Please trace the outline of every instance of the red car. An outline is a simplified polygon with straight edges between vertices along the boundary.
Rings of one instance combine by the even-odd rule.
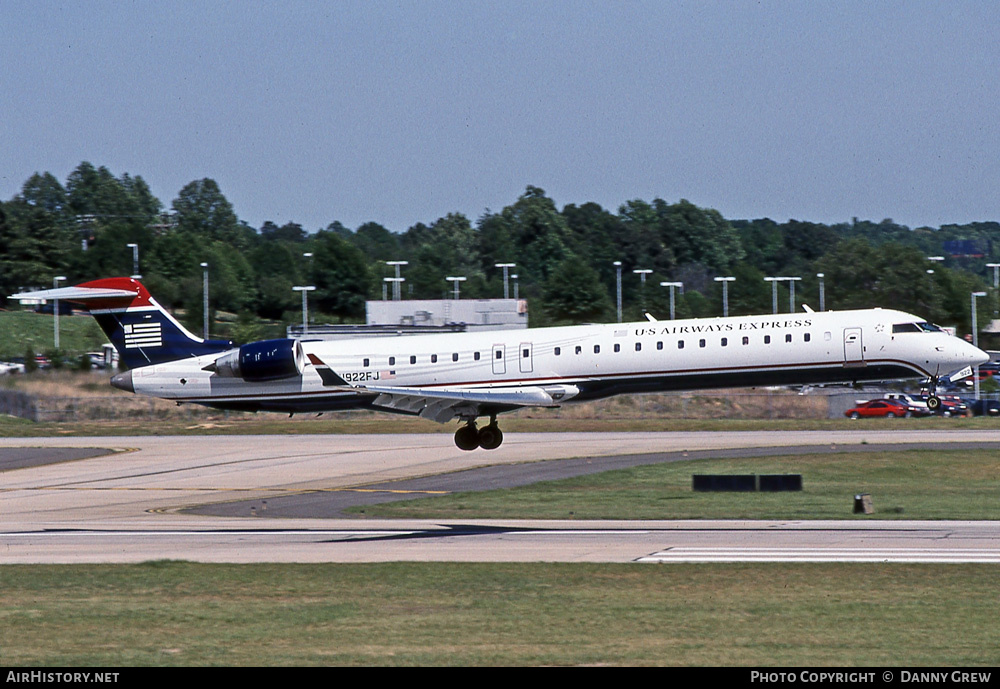
[[[918,410],[910,407],[904,403],[896,400],[886,399],[878,399],[862,403],[853,408],[849,409],[845,412],[845,416],[854,419],[860,418],[879,417],[891,418],[900,417],[910,417],[919,412]]]

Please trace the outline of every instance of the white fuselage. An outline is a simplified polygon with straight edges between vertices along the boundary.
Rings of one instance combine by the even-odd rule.
[[[301,340],[303,352],[317,356],[350,387],[325,385],[314,365],[307,365],[300,376],[265,382],[250,382],[204,370],[220,357],[216,354],[148,366],[131,371],[131,386],[139,394],[222,407],[285,411],[323,411],[370,405],[375,395],[364,393],[365,386],[391,386],[395,388],[481,388],[518,390],[531,386],[569,386],[576,401],[622,393],[780,384],[798,384],[940,376],[989,360],[983,351],[946,333],[928,328],[894,332],[894,326],[921,323],[916,316],[893,310],[864,310],[573,326],[549,328],[371,338],[333,341]]]

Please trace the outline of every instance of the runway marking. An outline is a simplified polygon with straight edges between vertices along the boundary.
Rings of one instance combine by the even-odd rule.
[[[793,562],[910,563],[1000,563],[1000,550],[976,549],[935,550],[931,549],[881,549],[837,548],[784,548],[678,547],[654,553],[637,559],[636,562],[654,563],[783,562]]]
[[[449,495],[452,491],[445,490],[413,490],[391,489],[335,488],[301,488],[261,487],[247,488],[171,487],[87,486],[35,486],[18,488],[0,488],[0,493],[10,493],[22,491],[94,491],[155,492],[159,491],[168,492],[257,492],[299,494],[318,493],[334,493],[339,492],[404,494],[427,495]]]

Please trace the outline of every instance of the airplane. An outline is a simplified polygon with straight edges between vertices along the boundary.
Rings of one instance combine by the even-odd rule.
[[[988,354],[916,316],[887,308],[816,312],[805,306],[802,313],[660,321],[648,316],[646,322],[580,325],[531,329],[381,337],[332,341],[308,339],[273,339],[244,344],[199,338],[183,327],[135,278],[105,278],[72,286],[15,295],[10,298],[58,299],[82,304],[95,317],[129,369],[111,378],[113,387],[139,394],[222,409],[298,413],[364,408],[420,416],[442,423],[460,420],[454,443],[462,450],[495,449],[504,441],[496,416],[525,407],[552,407],[622,394],[795,384],[848,383],[927,377],[932,382],[928,404],[932,410],[941,405],[934,388],[938,380],[958,370],[988,362]],[[476,426],[481,417],[489,417],[486,425]]]

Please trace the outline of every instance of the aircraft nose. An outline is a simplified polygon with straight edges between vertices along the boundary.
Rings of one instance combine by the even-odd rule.
[[[972,345],[969,345],[970,348],[969,353],[970,365],[974,367],[987,363],[990,359],[990,355],[981,349]]]
[[[135,392],[133,382],[132,371],[130,370],[113,376],[110,382],[113,387],[129,392],[133,393]]]

